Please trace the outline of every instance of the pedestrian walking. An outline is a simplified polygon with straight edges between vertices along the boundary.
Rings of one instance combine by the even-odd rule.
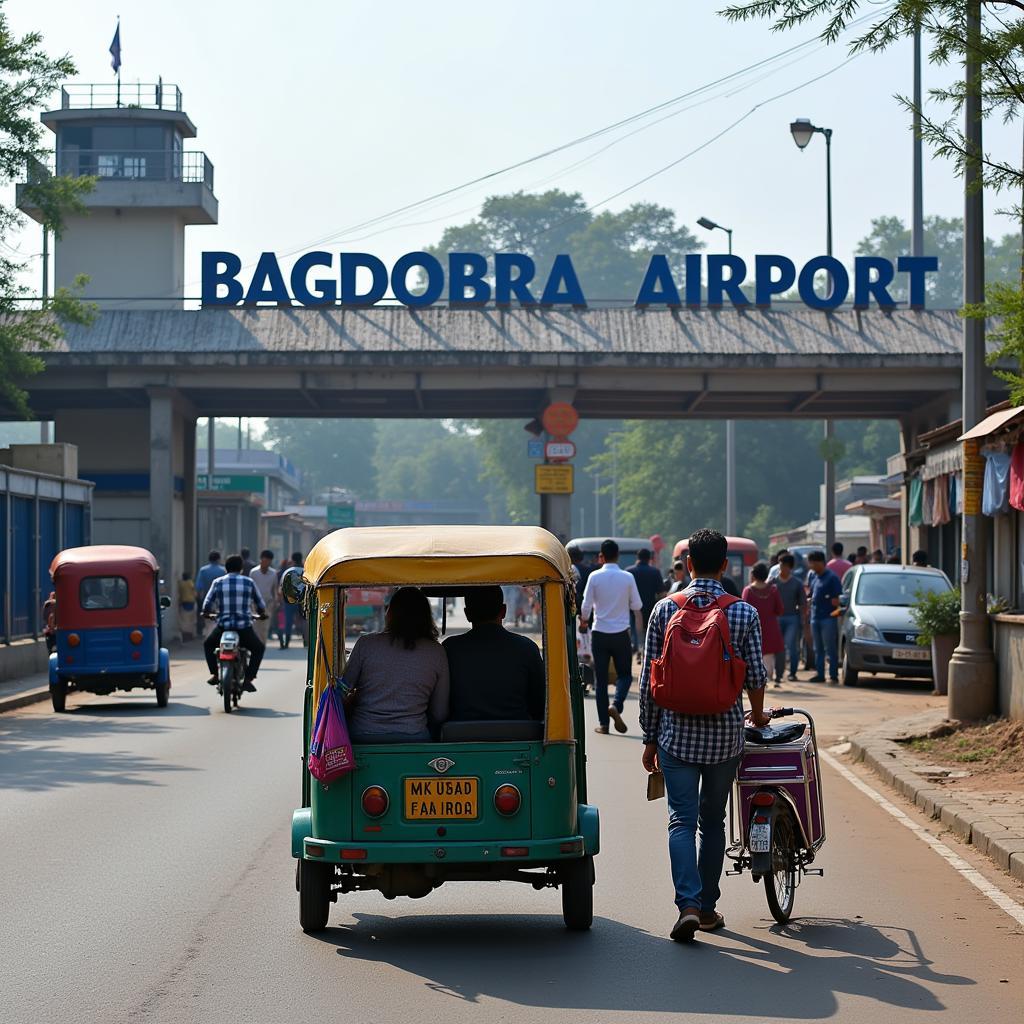
[[[676,560],[673,565],[671,577],[671,582],[666,590],[670,594],[676,593],[684,589],[688,584],[686,572],[686,564],[681,560]]]
[[[651,615],[640,682],[640,720],[644,744],[642,763],[647,772],[662,771],[669,810],[668,844],[678,918],[670,933],[673,941],[690,942],[698,930],[711,931],[724,927],[724,917],[717,909],[726,846],[725,821],[727,801],[743,749],[744,714],[742,689],[748,690],[751,722],[760,728],[770,720],[763,712],[765,674],[758,614],[748,602],[728,599],[720,581],[728,566],[726,537],[716,531],[702,528],[690,537],[687,564],[692,581],[685,591],[660,601]],[[657,672],[659,680],[671,678],[694,695],[719,682],[712,675],[737,662],[744,668],[729,680],[742,683],[734,703],[719,714],[685,714],[660,706],[652,697],[652,673]],[[669,633],[669,626],[684,597],[705,614],[723,619],[716,644],[705,649],[712,658],[698,663],[694,645],[680,632]]]
[[[742,600],[753,606],[758,613],[761,626],[762,640],[762,653],[764,658],[766,673],[770,673],[776,668],[778,656],[784,650],[783,637],[779,621],[783,611],[782,599],[775,583],[768,583],[768,565],[760,560],[751,569],[751,583],[745,587],[742,593]],[[781,686],[781,671],[776,676],[775,686]]]
[[[803,620],[807,598],[803,583],[794,575],[795,557],[787,552],[781,558],[779,563],[780,571],[774,583],[782,602],[782,614],[777,618],[782,635],[783,649],[775,658],[774,675],[776,686],[781,685],[783,673],[788,664],[788,681],[797,680],[796,672],[799,665],[800,643],[803,631]]]
[[[190,572],[184,571],[178,586],[178,623],[183,642],[188,642],[194,638],[196,624],[199,620],[197,614],[196,587]]]
[[[780,574],[781,570],[781,561],[783,557],[789,553],[788,549],[782,548],[776,552],[774,564],[770,567],[768,578],[769,582],[774,582]]]
[[[853,566],[851,562],[843,557],[844,547],[842,543],[837,541],[831,546],[832,558],[826,565],[841,581],[847,571]]]
[[[279,601],[279,586],[277,574],[273,568],[273,551],[266,549],[260,552],[259,564],[252,568],[248,574],[262,597],[267,610],[267,618],[255,620],[253,624],[255,631],[265,646],[268,642],[271,625],[275,620],[276,612]]]
[[[634,617],[630,622],[632,646],[634,654],[639,654],[644,642],[648,620],[657,601],[665,596],[666,589],[660,572],[650,564],[652,555],[651,551],[641,547],[637,552],[635,563],[625,570],[633,576],[642,601],[641,622],[639,627]]]
[[[243,575],[248,575],[255,566],[256,564],[252,559],[250,549],[244,546],[240,551],[240,555],[243,561]]]
[[[195,581],[195,585],[197,601],[197,618],[196,635],[202,638],[205,630],[205,623],[202,617],[201,608],[206,596],[215,579],[227,573],[221,562],[221,553],[216,550],[210,550],[207,562],[198,570]]]
[[[289,627],[289,637],[292,628],[298,628],[304,647],[308,647],[309,640],[308,633],[308,622],[301,605],[293,605],[285,602],[287,619],[287,609],[292,609],[292,615]],[[291,554],[290,567],[304,568],[304,559],[301,552],[297,551]]]
[[[834,684],[838,682],[838,620],[836,615],[843,586],[835,573],[826,566],[824,552],[816,551],[808,555],[810,570],[807,577],[810,602],[811,625],[814,643],[815,661],[815,674],[811,682],[825,682],[825,663],[828,658],[829,682]]]
[[[581,607],[586,580],[592,569],[585,563],[582,550],[575,544],[567,545],[567,552],[569,556],[572,568],[572,574],[575,585],[577,609]]]
[[[595,677],[595,701],[599,722],[595,732],[608,734],[610,719],[621,734],[628,730],[621,713],[632,682],[632,653],[630,639],[630,619],[641,615],[643,605],[634,577],[618,566],[619,548],[615,540],[602,541],[598,558],[599,566],[587,578],[579,619],[580,630],[586,630],[593,613],[592,648]],[[610,705],[608,695],[610,659],[614,665],[616,676],[615,696]]]
[[[912,564],[916,567],[929,567],[929,562],[928,553],[925,551],[920,549],[913,552],[912,557]]]
[[[43,604],[42,609],[43,634],[48,654],[52,654],[56,648],[56,618],[57,604],[55,591],[51,591],[47,599]]]
[[[866,546],[862,545],[857,548],[854,560],[854,564],[867,564],[869,560],[868,550]]]

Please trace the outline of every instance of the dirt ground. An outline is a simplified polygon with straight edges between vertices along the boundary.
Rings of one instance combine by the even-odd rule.
[[[953,775],[935,780],[946,786],[972,788],[983,786],[987,789],[1016,789],[1024,793],[1024,722],[994,719],[989,722],[961,727],[947,735],[912,739],[907,744],[908,749],[930,764],[949,768]]]

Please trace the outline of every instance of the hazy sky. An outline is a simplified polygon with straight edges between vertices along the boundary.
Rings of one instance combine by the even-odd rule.
[[[199,254],[204,249],[234,250],[248,263],[264,249],[285,252],[312,247],[372,251],[387,260],[436,240],[446,224],[469,220],[485,195],[517,189],[565,188],[597,203],[701,145],[762,102],[741,124],[676,166],[606,205],[613,210],[641,200],[668,205],[715,249],[724,250],[725,235],[706,236],[694,223],[703,214],[733,228],[737,253],[781,252],[801,261],[824,250],[824,144],[820,136],[802,153],[791,140],[787,124],[801,115],[832,129],[836,254],[847,259],[874,215],[895,214],[909,220],[911,151],[908,117],[893,97],[911,88],[910,41],[881,56],[861,56],[834,73],[773,102],[763,102],[834,68],[847,58],[843,47],[809,46],[767,69],[668,109],[675,115],[626,139],[636,125],[490,180],[485,184],[365,231],[346,228],[546,150],[701,86],[810,38],[812,29],[772,35],[764,24],[731,26],[715,13],[718,2],[521,2],[492,6],[463,2],[266,2],[262,0],[179,0],[175,4],[121,0],[10,0],[5,6],[14,31],[41,30],[50,53],[70,53],[84,82],[113,82],[108,49],[119,13],[122,20],[122,81],[178,83],[199,135],[189,148],[204,149],[215,165],[220,224],[188,229],[186,290],[197,295]],[[959,216],[963,203],[950,164],[926,158],[925,213]],[[1020,126],[988,126],[987,147],[1020,158]],[[994,212],[1003,202],[988,197],[988,233],[1016,230]],[[39,253],[38,228],[34,225],[14,242],[26,254]],[[948,82],[957,70],[925,68],[926,85]]]

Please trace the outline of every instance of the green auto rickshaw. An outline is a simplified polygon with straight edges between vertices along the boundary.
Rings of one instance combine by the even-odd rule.
[[[566,550],[551,533],[536,527],[412,526],[339,529],[322,539],[310,553],[303,568],[292,570],[284,585],[286,598],[304,604],[311,634],[303,722],[302,806],[293,813],[292,832],[301,926],[306,933],[324,929],[337,896],[359,890],[377,890],[387,897],[423,898],[449,881],[518,881],[536,888],[560,887],[564,922],[570,930],[588,930],[593,918],[594,857],[599,851],[599,810],[587,802],[582,683],[576,659],[574,589]],[[446,602],[482,585],[523,586],[539,597],[542,623],[540,642],[547,679],[544,721],[451,721],[441,725],[431,742],[355,744],[355,770],[326,785],[310,777],[306,765],[315,710],[324,688],[342,681],[345,669],[345,608],[348,589],[412,586]]]

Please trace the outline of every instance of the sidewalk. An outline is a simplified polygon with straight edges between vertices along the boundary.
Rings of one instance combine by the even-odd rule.
[[[995,788],[984,788],[984,779],[973,779],[968,765],[936,764],[907,747],[908,740],[946,736],[955,730],[942,709],[934,709],[916,715],[892,720],[851,737],[851,756],[871,767],[882,779],[933,819],[939,820],[961,839],[972,845],[1015,879],[1024,883],[1024,783],[1003,778]]]
[[[48,673],[39,673],[19,679],[0,682],[0,713],[8,711],[30,704],[49,699]]]

